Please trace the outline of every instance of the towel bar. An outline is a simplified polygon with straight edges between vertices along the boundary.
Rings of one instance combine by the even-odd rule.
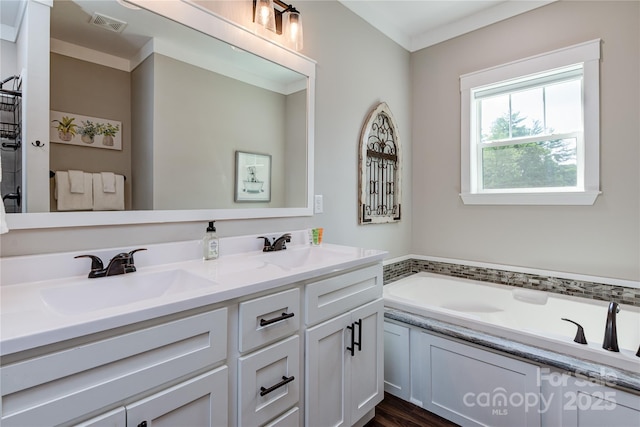
[[[51,170],[49,172],[49,177],[50,179],[55,177],[55,172]],[[125,181],[127,180],[126,175],[121,175],[123,176]]]

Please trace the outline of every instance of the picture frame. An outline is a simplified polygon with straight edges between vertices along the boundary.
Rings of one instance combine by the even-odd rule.
[[[271,155],[267,154],[256,153],[240,151],[235,151],[235,192],[234,202],[271,202]]]
[[[122,150],[122,122],[72,113],[50,110],[50,142],[55,143],[68,144],[72,145],[115,150]]]

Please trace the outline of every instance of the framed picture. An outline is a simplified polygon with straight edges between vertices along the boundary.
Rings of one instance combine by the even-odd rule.
[[[271,188],[271,155],[236,151],[235,154],[236,166],[235,189],[235,202],[270,202],[271,198],[270,192]]]
[[[50,141],[54,143],[68,144],[82,146],[115,150],[122,150],[122,122],[86,116],[72,113],[68,113],[50,110]]]

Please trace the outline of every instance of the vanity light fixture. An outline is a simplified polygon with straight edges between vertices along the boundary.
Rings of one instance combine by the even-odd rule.
[[[303,46],[303,33],[301,15],[299,11],[292,5],[287,4],[279,0],[253,0],[254,10],[254,22],[278,34],[283,34],[289,44],[297,51],[301,50]]]

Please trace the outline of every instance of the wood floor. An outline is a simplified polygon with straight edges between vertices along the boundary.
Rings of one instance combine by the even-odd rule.
[[[453,423],[423,409],[411,403],[405,401],[385,392],[384,400],[376,407],[376,414],[374,418],[364,426],[367,427],[453,427],[458,425]]]

